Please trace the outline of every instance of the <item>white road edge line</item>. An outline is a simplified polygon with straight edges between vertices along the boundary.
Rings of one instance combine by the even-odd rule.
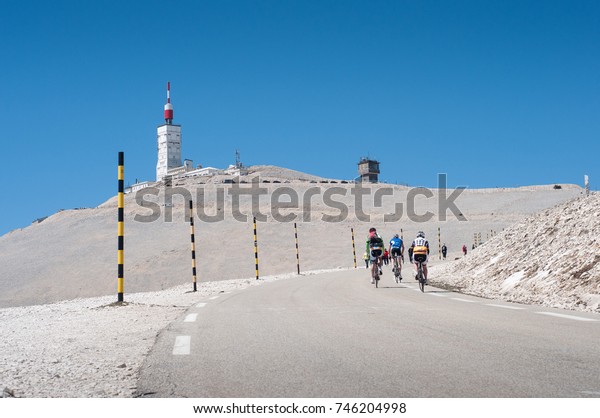
[[[458,298],[450,298],[453,300],[464,302],[471,303],[475,303],[476,301],[466,299]]]
[[[442,297],[446,297],[446,295],[442,294],[435,293],[429,292],[424,292],[427,293],[429,295],[433,296]]]
[[[497,307],[501,308],[517,310],[522,310],[526,308],[520,307],[516,307],[504,305],[494,304],[484,304],[487,306]]]
[[[193,314],[189,314],[185,317],[184,322],[195,322],[197,319],[198,314],[196,313],[191,313]]]
[[[177,336],[175,342],[173,350],[173,355],[190,355],[191,336]]]
[[[196,307],[201,308],[206,306],[206,303],[202,302],[200,304],[199,302],[196,306]]]
[[[218,298],[220,296],[213,296],[208,299],[210,300],[214,300]]]
[[[538,314],[553,316],[568,319],[582,321],[590,321],[592,322],[597,321],[596,319],[581,317],[571,315],[567,315],[549,312],[534,312]]]

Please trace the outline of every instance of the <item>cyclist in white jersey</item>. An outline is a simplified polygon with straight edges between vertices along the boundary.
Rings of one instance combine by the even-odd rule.
[[[419,231],[416,238],[412,243],[411,246],[413,257],[413,262],[415,266],[415,272],[419,271],[418,270],[418,262],[421,262],[425,279],[428,285],[427,281],[428,273],[427,264],[429,252],[429,244],[425,237],[425,232]]]

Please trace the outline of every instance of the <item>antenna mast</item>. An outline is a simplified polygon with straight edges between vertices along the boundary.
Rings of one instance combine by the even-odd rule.
[[[240,158],[240,154],[239,150],[236,150],[236,162],[235,167],[237,168],[241,168],[242,166]]]

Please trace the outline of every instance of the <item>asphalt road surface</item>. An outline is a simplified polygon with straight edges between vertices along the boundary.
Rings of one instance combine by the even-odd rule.
[[[369,283],[367,270],[359,269],[282,280],[218,296],[193,306],[184,315],[161,332],[141,371],[138,387],[139,397],[251,397],[334,397],[338,398],[375,397],[393,398],[432,397],[600,397],[600,315],[489,300],[447,291],[430,286],[421,294],[414,277],[396,285],[389,270],[385,271],[378,289]]]

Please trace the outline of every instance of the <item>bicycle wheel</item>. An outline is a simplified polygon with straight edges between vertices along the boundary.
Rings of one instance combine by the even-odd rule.
[[[425,279],[422,268],[421,264],[419,264],[418,277],[419,275],[419,286],[420,290],[424,293],[425,283]]]

